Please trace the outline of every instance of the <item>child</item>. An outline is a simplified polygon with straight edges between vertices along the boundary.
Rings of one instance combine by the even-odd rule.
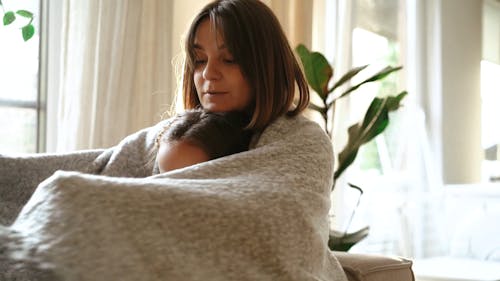
[[[161,173],[181,168],[247,150],[252,135],[251,131],[244,128],[248,123],[248,119],[243,113],[237,112],[220,112],[222,113],[209,112],[202,109],[193,109],[181,113],[175,117],[171,122],[157,137],[156,142],[158,149],[156,160]]]

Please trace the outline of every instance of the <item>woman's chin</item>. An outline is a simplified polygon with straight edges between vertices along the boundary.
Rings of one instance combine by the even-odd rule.
[[[203,108],[208,111],[213,112],[225,112],[235,110],[230,107],[231,106],[219,104],[213,103],[204,103],[206,104],[202,104]]]

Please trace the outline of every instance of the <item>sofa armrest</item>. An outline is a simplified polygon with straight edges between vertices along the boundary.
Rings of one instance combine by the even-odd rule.
[[[334,255],[336,256],[343,268],[347,276],[349,281],[414,281],[415,279],[412,269],[412,261],[404,258],[370,254],[363,254],[342,252],[334,251]]]

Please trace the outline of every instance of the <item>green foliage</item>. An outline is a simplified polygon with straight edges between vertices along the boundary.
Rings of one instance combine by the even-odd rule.
[[[34,34],[35,30],[33,25],[29,24],[23,27],[22,28],[22,34],[24,41],[26,41],[30,39]]]
[[[15,12],[17,13],[17,14],[26,18],[31,19],[33,18],[33,13],[30,12],[25,10],[19,10]]]
[[[346,146],[339,155],[339,165],[334,174],[335,179],[339,177],[354,161],[357,155],[357,153],[361,145],[365,144],[384,131],[389,123],[389,111],[393,111],[398,108],[402,99],[408,94],[405,90],[396,96],[390,96],[383,98],[374,98],[367,111],[362,122],[352,125],[348,130],[348,142]]]
[[[26,10],[17,10],[16,12],[12,11],[6,11],[4,10],[4,6],[1,0],[0,1],[0,5],[4,14],[3,17],[3,25],[6,26],[12,24],[17,19],[16,14],[29,20],[29,22],[21,28],[21,30],[22,36],[24,41],[27,41],[32,38],[35,32],[35,29],[32,23],[34,18],[34,17],[33,13]]]
[[[337,231],[331,230],[330,235],[331,239],[329,239],[328,243],[328,247],[332,250],[339,251],[343,251],[347,252],[349,249],[360,241],[368,236],[370,228],[367,226],[357,231],[352,233],[345,233]]]
[[[337,100],[346,96],[355,91],[365,84],[382,80],[392,73],[401,70],[401,66],[396,67],[388,66],[380,70],[376,73],[359,83],[349,87],[343,91],[339,91],[343,85],[347,85],[351,80],[368,67],[368,65],[357,67],[352,69],[346,73],[336,82],[332,81],[334,70],[327,60],[321,53],[309,51],[304,45],[301,44],[296,47],[296,51],[302,62],[306,78],[310,86],[319,97],[322,102],[322,105],[311,104],[310,109],[319,112],[324,120],[326,132],[330,135],[333,133],[329,130],[327,112],[334,109]],[[334,181],[353,163],[356,158],[359,147],[368,142],[384,131],[389,122],[389,117],[388,113],[398,109],[403,98],[408,94],[404,91],[395,96],[390,96],[383,98],[374,98],[371,103],[364,117],[360,122],[353,125],[348,129],[348,143],[340,153],[338,157],[337,168],[334,174]],[[329,84],[333,84],[330,89]]]
[[[304,45],[300,45],[295,49],[301,58],[307,80],[312,89],[323,99],[325,98],[328,92],[328,84],[330,80],[333,75],[333,69],[329,63],[323,55],[317,52],[310,52]]]
[[[3,23],[4,25],[8,25],[12,23],[16,18],[14,12],[10,11],[5,13],[3,19]]]
[[[320,105],[310,103],[309,108],[321,114],[322,115],[326,131],[331,137],[333,128],[329,127],[328,112],[335,110],[335,104],[337,100],[346,96],[354,92],[365,84],[382,80],[392,73],[401,70],[403,67],[397,67],[387,66],[361,82],[354,85],[346,84],[368,67],[368,65],[353,68],[342,76],[337,82],[331,81],[333,76],[334,70],[327,60],[321,53],[309,51],[303,44],[296,46],[296,51],[302,62],[306,78],[310,86],[318,96],[321,101]],[[388,96],[384,98],[374,97],[362,120],[348,128],[348,142],[338,156],[337,167],[334,173],[334,183],[331,190],[333,190],[336,181],[341,175],[355,160],[360,147],[370,141],[385,130],[389,123],[389,112],[397,110],[400,106],[402,100],[407,94],[406,90],[394,96]],[[342,251],[347,251],[354,245],[366,237],[370,231],[368,226],[352,233],[347,233],[350,221],[345,232],[330,230],[328,245],[331,250]],[[352,188],[357,189],[360,193],[360,198],[363,193],[362,189],[349,183],[347,184]],[[356,209],[353,210],[350,220],[352,220]],[[343,85],[348,85],[347,88],[341,91]],[[330,89],[328,85],[332,85]]]

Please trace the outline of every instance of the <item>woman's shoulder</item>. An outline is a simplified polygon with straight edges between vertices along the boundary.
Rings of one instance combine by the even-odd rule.
[[[268,128],[271,131],[275,131],[276,133],[285,134],[316,135],[317,137],[324,138],[324,137],[328,138],[323,128],[316,122],[302,115],[298,115],[296,116],[283,116],[279,118],[271,124]]]
[[[307,118],[302,115],[298,115],[293,117],[285,116],[280,117],[271,123],[261,134],[258,141],[257,146],[264,145],[275,140],[281,140],[285,139],[294,140],[300,139],[301,140],[306,140],[312,143],[325,144],[331,147],[331,142],[328,136],[318,123]]]

